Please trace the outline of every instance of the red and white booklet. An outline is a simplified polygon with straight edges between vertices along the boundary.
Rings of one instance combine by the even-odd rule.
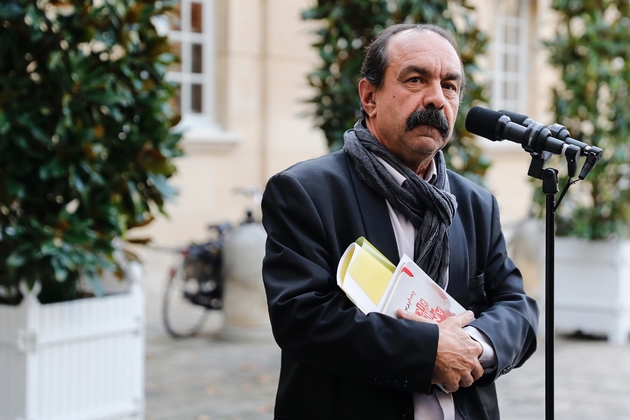
[[[407,255],[403,256],[396,267],[372,245],[365,238],[361,237],[347,248],[340,260],[337,271],[337,284],[363,313],[378,312],[397,318],[396,311],[400,309],[414,313],[425,318],[440,322],[449,316],[462,313],[466,310],[438,285]]]

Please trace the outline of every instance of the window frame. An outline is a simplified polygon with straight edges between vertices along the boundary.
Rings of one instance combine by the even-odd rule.
[[[170,41],[179,43],[181,54],[181,69],[177,71],[168,70],[166,74],[166,80],[179,84],[179,104],[181,116],[181,120],[174,129],[183,133],[183,145],[195,148],[216,145],[228,145],[240,142],[240,136],[224,130],[218,120],[217,107],[217,67],[218,63],[217,50],[216,15],[217,11],[216,0],[180,0],[180,22],[179,29],[172,29],[170,18],[163,29]],[[201,32],[192,32],[192,7],[194,3],[201,4]],[[201,73],[193,73],[193,45],[201,45],[202,56],[201,65]],[[193,84],[201,84],[201,112],[195,112],[192,108]]]
[[[510,3],[517,3],[518,7],[517,17],[508,16],[504,13],[506,6],[507,0],[494,0],[494,7],[495,12],[494,21],[494,36],[492,41],[493,61],[491,76],[492,85],[491,106],[495,109],[503,109],[525,114],[527,112],[528,94],[529,60],[529,30],[531,11],[531,0],[509,0]],[[515,83],[517,88],[515,98],[511,99],[506,97],[505,83]],[[508,71],[504,64],[510,56],[517,58],[517,71]],[[508,43],[505,34],[509,29],[518,31],[517,43]]]

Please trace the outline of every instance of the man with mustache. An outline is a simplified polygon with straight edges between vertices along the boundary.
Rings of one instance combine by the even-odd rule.
[[[282,350],[282,363],[275,410],[275,419],[315,420],[342,419],[499,419],[494,380],[523,363],[535,351],[538,310],[536,303],[524,294],[522,276],[507,255],[496,201],[490,193],[446,169],[441,150],[450,139],[464,88],[463,67],[455,41],[447,31],[432,25],[402,24],[387,27],[368,48],[358,88],[364,117],[344,135],[344,150],[296,165],[270,178],[263,197],[263,221],[268,237],[263,273],[274,337]],[[469,311],[436,324],[400,310],[398,320],[381,314],[360,312],[336,285],[335,272],[343,250],[362,235],[395,264],[405,253]]]

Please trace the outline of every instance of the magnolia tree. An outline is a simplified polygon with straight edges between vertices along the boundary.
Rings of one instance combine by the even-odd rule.
[[[176,171],[171,160],[180,154],[179,137],[170,130],[177,120],[167,104],[175,89],[164,81],[167,66],[176,58],[170,54],[167,40],[156,32],[151,19],[167,11],[168,2],[116,0],[99,1],[71,0],[2,0],[0,11],[0,302],[17,303],[21,299],[18,284],[42,287],[38,297],[42,303],[80,298],[79,279],[85,278],[94,292],[99,293],[99,276],[104,269],[116,271],[113,255],[115,238],[126,239],[128,230],[149,223],[157,212],[163,212],[163,202],[174,193],[166,180]]]
[[[630,115],[628,111],[630,80],[630,2],[592,0],[588,1],[557,0],[552,3],[559,19],[555,39],[547,43],[550,54],[550,63],[560,70],[561,81],[553,91],[553,110],[556,121],[567,127],[572,137],[583,142],[603,149],[604,153],[600,161],[585,179],[573,186],[556,213],[558,236],[577,236],[592,239],[603,239],[617,237],[628,238],[630,217]],[[539,202],[543,203],[544,198],[539,197]]]

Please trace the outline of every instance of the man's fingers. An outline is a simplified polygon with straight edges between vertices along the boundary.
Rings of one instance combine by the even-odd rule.
[[[449,392],[455,392],[461,387],[469,387],[483,375],[483,369],[477,358],[478,354],[474,350],[481,345],[472,339],[462,328],[474,320],[474,314],[471,310],[448,318],[440,324],[440,337],[438,343],[438,352],[433,379],[433,383],[441,383],[444,389]],[[435,320],[429,320],[414,313],[398,309],[397,314],[398,318],[419,322],[438,324]]]
[[[444,384],[443,383],[442,388],[447,392],[455,392],[459,389],[459,385],[458,383],[455,383],[451,384],[448,385]]]
[[[460,328],[462,328],[467,325],[474,320],[474,313],[468,310],[461,314],[445,319],[456,325]],[[428,319],[418,315],[412,312],[406,311],[402,309],[398,309],[397,314],[398,318],[410,320],[418,322],[434,323],[436,325],[437,321]]]
[[[472,375],[465,375],[460,379],[459,386],[464,388],[467,387],[471,386],[474,382],[475,380]]]
[[[475,382],[476,381],[478,380],[483,376],[484,370],[480,363],[475,366],[471,372],[471,375]]]
[[[461,328],[462,328],[467,325],[475,319],[474,314],[472,311],[468,310],[466,311],[453,317],[453,322],[454,322]]]

